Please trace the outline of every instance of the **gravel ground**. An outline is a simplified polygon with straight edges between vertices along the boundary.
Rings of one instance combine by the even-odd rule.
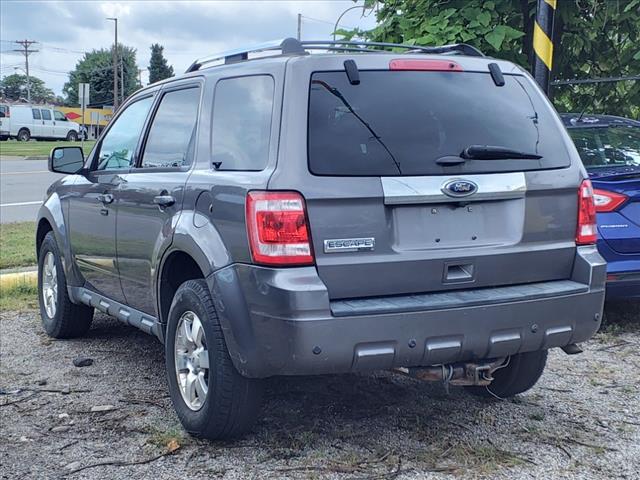
[[[163,348],[155,339],[99,314],[87,339],[55,342],[44,335],[35,311],[0,313],[0,478],[174,479],[199,477],[233,479],[264,478],[396,478],[400,479],[465,477],[508,478],[640,478],[640,323],[609,329],[584,346],[585,354],[570,357],[554,349],[546,372],[534,389],[512,401],[480,400],[454,388],[447,396],[441,385],[421,383],[392,373],[276,379],[270,380],[263,417],[251,435],[231,443],[210,443],[185,436],[171,407],[164,376]],[[79,368],[72,363],[81,354],[94,360],[93,365]]]

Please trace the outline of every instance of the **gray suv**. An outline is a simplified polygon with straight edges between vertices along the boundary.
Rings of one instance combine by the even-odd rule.
[[[512,63],[488,58],[468,45],[429,47],[350,42],[302,42],[291,39],[196,61],[184,75],[139,90],[123,105],[86,159],[77,147],[59,147],[50,152],[50,170],[69,174],[51,186],[37,219],[40,307],[45,331],[55,338],[69,338],[88,332],[95,308],[158,337],[165,346],[169,392],[180,420],[191,434],[208,438],[227,438],[248,431],[258,415],[264,378],[273,376],[332,374],[390,369],[419,378],[466,386],[473,394],[509,397],[532,388],[544,370],[548,348],[559,347],[572,354],[599,329],[604,296],[605,264],[597,251],[593,191],[575,148],[551,104],[527,73]]]

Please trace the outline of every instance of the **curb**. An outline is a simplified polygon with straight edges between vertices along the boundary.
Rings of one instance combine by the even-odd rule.
[[[12,273],[0,274],[0,289],[5,290],[11,289],[21,285],[32,287],[37,287],[38,272],[34,270],[30,271],[14,272]]]

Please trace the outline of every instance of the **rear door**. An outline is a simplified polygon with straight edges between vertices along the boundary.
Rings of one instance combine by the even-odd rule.
[[[55,128],[53,118],[52,110],[45,108],[41,108],[42,124],[42,137],[53,138],[55,137]]]
[[[170,244],[175,226],[183,201],[185,184],[195,155],[196,131],[201,91],[200,84],[192,82],[167,87],[163,92],[150,124],[139,162],[123,179],[116,192],[118,208],[117,233],[118,264],[121,282],[128,305],[151,315],[155,315],[154,275],[163,252]]]
[[[566,133],[554,112],[529,79],[519,75],[505,75],[505,86],[497,86],[485,66],[485,71],[431,71],[429,63],[412,71],[383,69],[369,70],[361,66],[359,83],[350,83],[340,60],[335,69],[309,69],[307,166],[305,179],[289,185],[305,195],[318,272],[333,299],[405,294],[508,285],[570,278],[574,258],[579,170],[571,166]],[[531,154],[541,158],[463,159],[460,153],[471,145],[499,146]],[[270,183],[270,188],[285,188],[284,180],[295,176],[283,172]],[[357,60],[358,65],[366,65],[367,59]]]

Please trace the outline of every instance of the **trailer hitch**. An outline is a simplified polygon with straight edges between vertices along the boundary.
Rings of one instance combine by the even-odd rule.
[[[493,380],[493,373],[508,364],[508,357],[486,362],[478,363],[472,362],[438,365],[427,367],[421,367],[399,368],[393,370],[396,372],[414,378],[425,381],[439,381],[443,382],[447,391],[449,385],[467,386],[485,386],[490,384]]]

